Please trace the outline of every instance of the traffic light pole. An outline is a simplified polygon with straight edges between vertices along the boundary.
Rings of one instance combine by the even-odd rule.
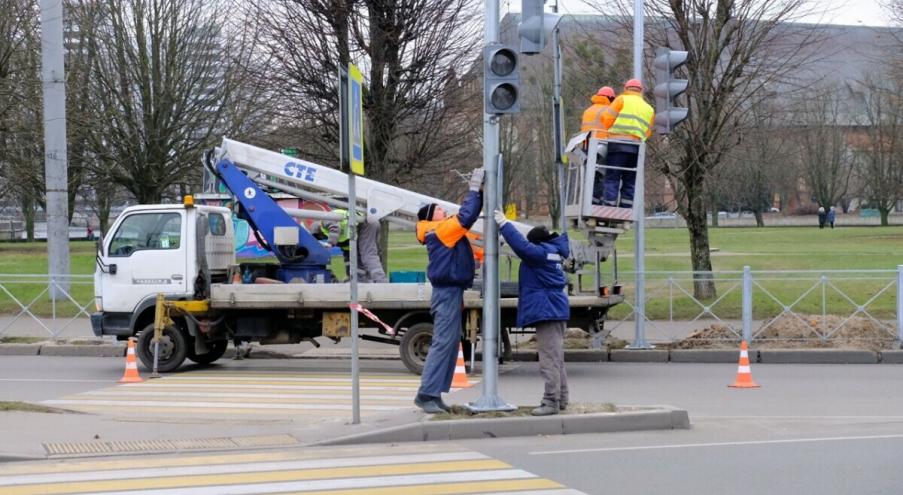
[[[638,349],[652,348],[645,339],[645,233],[644,229],[645,211],[645,143],[641,143],[638,153],[634,200],[635,254],[635,263],[636,283],[634,311],[635,327],[635,341],[628,347]],[[634,30],[633,77],[642,81],[642,62],[644,38],[644,21],[643,0],[634,0]]]
[[[554,54],[553,118],[555,154],[555,162],[556,168],[559,172],[559,212],[558,227],[561,234],[567,233],[564,208],[566,200],[566,165],[563,159],[564,150],[563,137],[564,133],[563,124],[563,117],[561,109],[561,86],[562,74],[559,29],[556,24],[552,38]],[[554,14],[558,14],[558,0],[556,1],[552,9]]]
[[[487,113],[484,108],[483,123],[483,166],[485,170],[484,198],[484,226],[483,237],[484,243],[483,296],[484,302],[482,318],[483,365],[482,396],[467,407],[472,411],[480,412],[489,411],[504,411],[515,410],[514,406],[505,402],[498,394],[498,340],[500,325],[499,303],[498,240],[498,229],[492,214],[498,206],[499,163],[499,130],[498,117]],[[486,46],[499,42],[499,5],[497,0],[485,0],[485,15],[484,38]]]

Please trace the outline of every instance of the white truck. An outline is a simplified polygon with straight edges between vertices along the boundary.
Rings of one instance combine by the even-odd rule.
[[[234,209],[196,204],[190,196],[183,204],[133,206],[122,212],[99,245],[95,275],[96,312],[90,317],[95,335],[112,335],[121,340],[138,335],[137,355],[147,369],[153,366],[153,326],[158,311],[165,311],[171,322],[163,330],[158,357],[159,371],[176,370],[186,359],[206,365],[222,357],[230,341],[283,344],[307,341],[317,345],[319,336],[337,341],[349,335],[349,283],[333,283],[318,242],[288,215],[303,216],[310,213],[283,210],[257,186],[262,183],[297,196],[311,198],[343,206],[334,196],[347,194],[347,175],[336,170],[226,139],[208,166],[222,178],[236,198]],[[406,367],[420,373],[431,339],[432,323],[429,311],[431,288],[428,283],[359,284],[360,303],[390,326],[361,338],[400,346],[400,356]],[[583,328],[599,339],[604,338],[604,321],[610,307],[624,300],[600,282],[598,263],[606,259],[612,247],[611,232],[589,232],[587,240],[574,246],[576,266],[596,262],[591,291],[582,292],[582,281],[570,290],[571,326]],[[409,224],[422,204],[436,201],[453,213],[457,205],[359,177],[355,204],[372,222],[383,218]],[[236,263],[232,214],[247,219],[280,263]],[[465,293],[463,340],[476,342],[483,303],[478,285]],[[501,325],[504,330],[515,327],[517,294],[501,299]],[[503,331],[501,347],[506,348],[507,331]],[[279,225],[280,213],[290,218]],[[483,221],[478,221],[474,230],[480,231]],[[520,230],[530,229],[528,225],[518,224]]]

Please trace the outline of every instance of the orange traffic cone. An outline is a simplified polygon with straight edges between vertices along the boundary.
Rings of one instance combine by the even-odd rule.
[[[737,388],[759,388],[760,386],[754,382],[752,377],[748,354],[748,347],[745,340],[741,342],[740,357],[738,367],[738,372],[735,383],[727,386]]]
[[[459,350],[452,382],[451,387],[454,388],[467,388],[472,386],[473,384],[469,382],[466,373],[463,351],[463,345],[459,343]]]
[[[135,383],[144,381],[140,376],[137,367],[135,352],[135,338],[129,338],[126,359],[126,365],[124,375],[119,381],[119,383]]]

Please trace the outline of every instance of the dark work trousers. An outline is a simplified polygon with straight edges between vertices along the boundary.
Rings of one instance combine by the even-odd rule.
[[[569,392],[567,382],[567,377],[564,359],[564,338],[567,321],[545,321],[536,324],[536,337],[538,345],[538,349],[540,372],[545,382],[543,402],[558,404],[563,403],[567,404],[569,400]]]
[[[596,169],[594,178],[592,198],[593,204],[603,204],[605,169],[598,168],[605,164],[607,152],[607,147],[606,143],[598,143],[597,146]]]
[[[463,287],[433,287],[431,299],[431,314],[433,318],[433,335],[421,379],[420,394],[432,397],[441,397],[441,392],[449,392],[456,364],[457,354],[461,340],[462,332],[461,328],[462,324]]]
[[[619,143],[609,143],[606,165],[622,168],[634,169],[634,171],[611,169],[605,169],[604,192],[604,204],[611,206],[617,206],[627,208],[632,208],[634,195],[636,174],[635,170],[637,165],[639,146]]]

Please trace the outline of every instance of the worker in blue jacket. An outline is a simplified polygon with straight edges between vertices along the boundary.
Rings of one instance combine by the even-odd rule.
[[[562,266],[565,259],[569,257],[569,244],[567,235],[552,234],[543,226],[534,227],[525,237],[509,222],[502,212],[496,210],[495,219],[505,240],[520,259],[517,326],[523,328],[535,327],[538,346],[540,372],[545,382],[544,394],[540,406],[532,410],[534,416],[554,415],[567,407],[569,397],[564,357],[564,337],[570,315],[568,298],[566,293],[567,279]]]
[[[418,241],[427,246],[428,258],[427,276],[432,286],[431,305],[431,314],[433,318],[433,335],[421,379],[421,385],[415,398],[414,403],[426,412],[432,414],[450,410],[442,400],[441,393],[449,392],[453,378],[462,331],[463,291],[473,285],[475,267],[474,254],[466,234],[479,217],[483,202],[482,187],[485,173],[481,167],[473,171],[469,181],[469,191],[457,214],[449,217],[443,208],[434,203],[423,206],[418,212],[416,231]]]

